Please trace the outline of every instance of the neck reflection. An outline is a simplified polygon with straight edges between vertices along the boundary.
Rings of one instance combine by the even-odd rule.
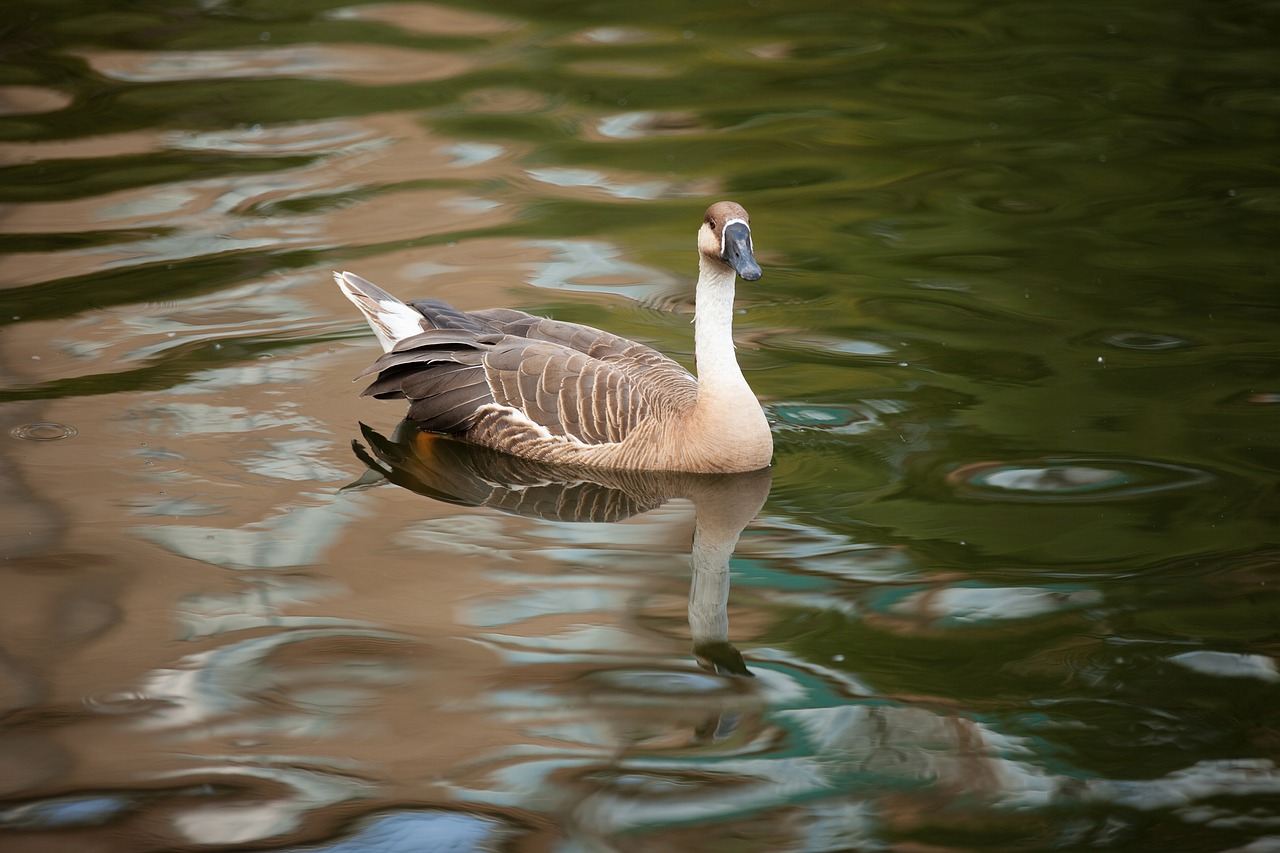
[[[365,444],[353,440],[353,450],[370,470],[356,485],[370,486],[388,482],[425,496],[456,505],[485,507],[520,516],[558,522],[616,523],[657,508],[672,499],[688,500],[695,510],[688,617],[694,657],[701,669],[725,677],[753,677],[740,651],[730,642],[727,610],[730,581],[730,561],[741,533],[763,506],[771,484],[770,469],[741,474],[702,474],[599,470],[550,465],[519,458],[420,430],[403,420],[389,438],[361,424]]]

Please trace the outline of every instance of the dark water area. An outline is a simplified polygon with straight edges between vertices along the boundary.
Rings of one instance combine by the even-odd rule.
[[[1280,74],[1280,6],[1270,2],[561,3],[115,2],[9,0],[0,11],[0,849],[7,851],[438,851],[1280,851]],[[774,427],[773,469],[746,478],[560,478],[404,430],[401,404],[362,399],[350,381],[380,350],[329,274],[347,268],[405,297],[438,296],[468,310],[506,304],[642,339],[691,366],[695,228],[706,205],[724,197],[748,207],[763,279],[738,285],[738,356]]]

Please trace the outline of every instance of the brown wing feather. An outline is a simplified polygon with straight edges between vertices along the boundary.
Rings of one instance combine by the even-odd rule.
[[[696,381],[683,368],[651,348],[590,327],[539,318],[506,308],[468,314],[428,299],[412,303],[436,328],[403,340],[361,375],[378,374],[364,393],[381,398],[407,398],[410,403],[408,416],[429,430],[462,434],[477,424],[482,407],[496,405],[514,409],[550,433],[590,444],[619,442],[655,411],[691,406],[696,395]]]
[[[645,389],[648,397],[667,400],[678,405],[691,404],[696,394],[696,380],[680,365],[651,347],[593,327],[535,316],[511,309],[498,308],[472,312],[466,316],[477,319],[496,331],[516,337],[559,344],[593,358],[608,362],[617,362],[638,386]]]
[[[594,359],[556,343],[518,338],[509,338],[485,354],[483,361],[485,372],[496,403],[515,409],[552,434],[574,438],[585,443],[594,444],[620,440],[652,412],[652,407],[642,396],[631,394],[632,379],[621,365]],[[596,398],[621,396],[639,405],[616,405]]]

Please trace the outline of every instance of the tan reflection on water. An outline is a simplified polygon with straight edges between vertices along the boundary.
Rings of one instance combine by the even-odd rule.
[[[1016,809],[1041,809],[1064,783],[1022,760],[1018,740],[922,702],[889,701],[855,680],[751,641],[769,627],[768,590],[729,600],[729,554],[764,498],[770,475],[684,480],[567,478],[462,453],[455,444],[402,432],[388,439],[354,425],[392,410],[358,396],[347,381],[372,355],[371,340],[311,345],[267,359],[211,366],[164,393],[131,392],[52,401],[23,416],[77,424],[81,434],[65,441],[5,443],[0,458],[30,489],[9,499],[42,510],[22,518],[40,548],[9,553],[0,643],[17,653],[4,661],[9,734],[0,741],[0,795],[20,803],[75,803],[91,797],[117,797],[110,831],[45,828],[8,833],[14,850],[80,850],[87,830],[99,851],[296,843],[331,836],[352,815],[428,807],[477,812],[524,839],[521,849],[657,829],[654,842],[685,850],[692,835],[732,838],[744,810],[777,839],[797,839],[797,819],[849,838],[873,838],[887,825],[914,826],[965,797]],[[749,559],[786,559],[803,553],[804,531],[769,518],[740,548]],[[364,473],[350,440],[398,487],[342,488]],[[840,701],[812,702],[812,680],[840,686]],[[199,311],[186,304],[172,307],[170,323]],[[744,662],[734,645],[752,643]]]
[[[290,77],[340,80],[361,85],[390,85],[443,79],[474,70],[477,62],[463,54],[369,45],[324,44],[320,45],[293,45],[206,51],[140,52],[83,51],[76,54],[106,78],[136,83],[149,83],[187,80]]]
[[[245,249],[279,250],[328,247],[337,241],[349,248],[416,238],[463,228],[483,229],[510,220],[514,212],[499,202],[482,203],[451,190],[414,188],[415,183],[445,180],[481,180],[496,173],[519,149],[488,147],[480,158],[465,147],[435,136],[409,114],[385,114],[355,122],[337,121],[199,134],[158,133],[150,149],[243,155],[315,156],[314,162],[294,169],[171,182],[160,187],[147,186],[64,201],[27,203],[0,220],[0,233],[73,233],[109,230],[129,232],[127,241],[84,249],[0,256],[0,277],[12,287],[139,264],[183,260]],[[317,201],[315,209],[304,213],[279,211],[280,204]],[[148,148],[142,138],[111,138],[125,148]],[[338,198],[377,191],[360,204],[336,203]],[[0,157],[23,158],[25,148],[0,146]]]
[[[55,90],[34,86],[10,86],[0,86],[0,115],[27,115],[51,112],[64,108],[70,104],[71,98],[64,93]]]
[[[365,337],[204,368],[165,393],[133,392],[50,401],[29,417],[77,424],[81,434],[65,441],[4,444],[4,459],[31,489],[24,501],[48,512],[27,522],[42,548],[7,561],[3,645],[22,652],[8,661],[10,735],[0,746],[2,794],[12,800],[53,803],[109,794],[124,798],[109,832],[92,835],[102,850],[299,842],[335,833],[343,817],[414,804],[497,815],[536,850],[539,838],[593,839],[661,824],[668,843],[680,845],[685,821],[732,833],[733,813],[752,809],[785,838],[793,802],[837,790],[836,777],[852,766],[892,780],[948,780],[937,793],[880,802],[880,818],[911,822],[957,793],[1043,790],[1020,762],[997,757],[1002,741],[962,718],[907,706],[798,707],[809,665],[776,650],[756,648],[744,662],[732,645],[767,629],[766,607],[729,604],[728,562],[739,531],[757,513],[769,474],[698,482],[556,480],[550,473],[424,464],[455,445],[359,434],[354,425],[391,409],[358,397],[348,380],[373,354]],[[246,310],[300,311],[296,289],[259,288],[257,299],[231,296],[199,334],[230,336]],[[138,327],[137,348],[170,341],[166,330],[202,317],[196,300],[152,312],[155,325]],[[355,437],[402,488],[342,489],[365,469],[348,447]],[[74,829],[13,833],[18,850],[81,849]],[[810,818],[869,833],[862,806],[847,814],[823,799]],[[745,554],[792,553],[795,542],[770,537],[746,545]],[[794,736],[811,741],[813,754],[776,753]],[[413,494],[443,480],[435,495],[480,506],[461,506]],[[119,339],[121,329],[81,326],[76,333]],[[864,686],[848,682],[850,695],[869,695]]]
[[[457,791],[527,762],[519,756],[536,745],[573,763],[601,763],[652,723],[626,696],[643,700],[645,685],[610,687],[608,677],[633,665],[649,681],[692,683],[691,701],[642,738],[667,747],[715,728],[725,702],[754,704],[738,691],[663,660],[683,644],[636,618],[666,620],[685,573],[686,510],[660,510],[621,526],[533,522],[507,513],[462,509],[397,490],[340,491],[362,469],[345,444],[309,416],[333,383],[293,381],[333,367],[334,353],[313,349],[306,357],[227,377],[226,389],[161,398],[127,394],[51,405],[49,413],[103,424],[89,440],[17,448],[25,473],[58,492],[47,553],[10,562],[4,646],[27,651],[12,667],[7,705],[19,734],[0,755],[4,794],[56,799],[63,791],[158,791],[112,833],[123,848],[146,839],[217,846],[324,832],[327,810],[347,803],[454,802]],[[706,581],[689,609],[699,654],[744,673],[727,640],[728,557],[738,532],[757,510],[769,483],[767,471],[727,497],[737,509],[703,524]],[[655,507],[666,495],[650,490],[624,500],[620,517]],[[298,390],[289,401],[270,402],[284,380]],[[589,499],[581,517],[562,501],[563,519],[592,518]],[[62,722],[26,730],[53,715]]]

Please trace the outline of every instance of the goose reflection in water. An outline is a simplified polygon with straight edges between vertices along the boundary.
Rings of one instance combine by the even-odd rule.
[[[523,459],[419,429],[407,419],[399,424],[389,439],[361,423],[366,446],[353,440],[353,450],[371,471],[355,485],[376,485],[384,480],[422,495],[453,504],[492,508],[511,514],[559,522],[616,523],[654,509],[675,498],[692,502],[695,520],[691,554],[691,580],[688,613],[694,656],[702,669],[721,676],[753,677],[740,652],[728,639],[729,562],[743,529],[759,513],[771,486],[771,469],[735,474],[704,474],[572,468]]]

